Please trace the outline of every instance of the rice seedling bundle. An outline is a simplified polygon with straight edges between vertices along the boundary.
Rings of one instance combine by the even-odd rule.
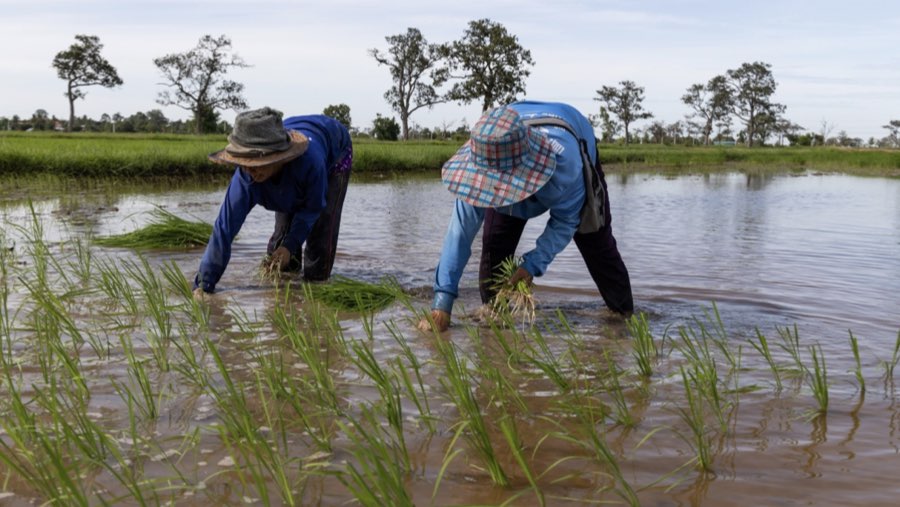
[[[328,306],[342,310],[364,312],[374,312],[385,308],[394,302],[400,289],[395,281],[387,279],[375,284],[360,281],[341,276],[333,276],[329,282],[318,284],[307,284],[308,294],[315,300]]]
[[[166,210],[160,208],[156,208],[151,212],[152,216],[150,222],[143,228],[127,233],[93,239],[94,243],[101,246],[144,249],[187,248],[206,245],[212,232],[212,226],[204,222],[194,222],[183,219]]]
[[[525,280],[519,280],[514,285],[508,282],[521,264],[521,259],[511,257],[506,259],[501,263],[499,271],[492,281],[492,289],[496,292],[491,304],[491,317],[495,319],[507,314],[522,322],[523,326],[532,323],[535,318],[535,300],[531,284]]]

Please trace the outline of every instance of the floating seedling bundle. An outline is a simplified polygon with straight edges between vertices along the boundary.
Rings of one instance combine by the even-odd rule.
[[[307,295],[314,300],[333,308],[349,311],[368,312],[375,312],[385,308],[393,303],[401,289],[395,280],[388,278],[374,284],[356,280],[342,276],[334,276],[327,283],[306,284]]]
[[[145,227],[131,232],[117,235],[95,238],[94,242],[101,246],[144,249],[187,248],[206,245],[212,232],[212,226],[204,222],[197,222],[185,220],[166,210],[158,207],[151,212],[151,220]]]

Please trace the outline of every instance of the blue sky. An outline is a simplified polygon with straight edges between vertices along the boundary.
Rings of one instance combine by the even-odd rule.
[[[235,52],[253,67],[233,71],[229,77],[243,83],[250,107],[273,106],[289,115],[321,112],[329,104],[348,103],[355,126],[368,127],[376,114],[393,115],[382,95],[391,84],[388,71],[367,54],[370,48],[387,49],[385,38],[416,26],[431,43],[460,39],[469,21],[486,17],[504,25],[532,54],[535,64],[526,85],[526,99],[567,101],[586,114],[597,113],[596,89],[628,79],[645,88],[645,107],[666,124],[682,119],[689,112],[680,99],[687,88],[749,61],[769,62],[779,86],[774,99],[787,106],[786,117],[811,131],[820,131],[823,123],[857,138],[883,137],[887,121],[900,118],[900,4],[896,0],[819,1],[601,0],[486,0],[416,1],[362,0],[280,1],[184,0],[142,1],[118,0],[0,0],[0,90],[0,116],[30,117],[37,108],[63,118],[69,114],[64,85],[50,65],[55,54],[73,44],[75,34],[99,35],[105,56],[118,70],[125,84],[116,89],[90,88],[86,99],[76,102],[76,113],[98,118],[103,113],[128,115],[159,108],[171,119],[188,118],[186,110],[156,105],[161,79],[152,59],[166,54],[188,51],[205,34],[230,36]],[[427,127],[471,124],[479,117],[479,105],[444,104],[414,114],[411,121]],[[230,121],[236,112],[226,110],[222,116]]]

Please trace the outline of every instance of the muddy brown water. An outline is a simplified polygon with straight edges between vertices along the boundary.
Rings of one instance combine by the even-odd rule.
[[[726,380],[742,390],[726,431],[714,431],[712,472],[704,473],[686,463],[695,455],[678,408],[684,405],[676,352],[662,359],[655,377],[627,389],[635,426],[603,424],[605,438],[642,505],[897,505],[900,489],[896,479],[900,453],[900,411],[894,384],[883,376],[900,331],[900,180],[811,173],[795,174],[609,175],[614,232],[632,279],[637,312],[645,312],[655,337],[676,342],[679,328],[709,322],[714,302],[734,351],[740,347],[740,366]],[[426,308],[430,300],[430,284],[453,199],[433,178],[403,178],[378,181],[352,181],[346,198],[335,273],[372,283],[389,274],[412,296],[415,307]],[[512,505],[537,505],[537,499],[508,451],[499,455],[514,484],[508,487],[494,487],[472,452],[465,452],[448,466],[433,499],[432,494],[459,415],[444,396],[434,338],[417,333],[411,311],[397,304],[377,314],[373,351],[385,363],[398,354],[397,344],[381,324],[394,321],[422,362],[433,409],[442,419],[434,436],[411,426],[406,440],[412,467],[405,484],[417,505],[499,505],[512,498]],[[534,378],[517,386],[531,414],[518,425],[521,439],[548,505],[585,505],[600,501],[623,502],[609,487],[608,469],[582,448],[549,436],[556,428],[546,417],[557,417],[554,386],[544,379]],[[261,502],[222,468],[228,451],[210,425],[217,420],[217,408],[208,397],[176,386],[154,428],[159,441],[199,429],[199,443],[180,452],[176,466],[167,459],[147,459],[144,474],[169,476],[174,465],[195,488],[171,496],[177,505],[235,504]],[[48,244],[59,245],[89,232],[102,236],[135,229],[154,205],[209,221],[215,218],[224,187],[215,185],[188,191],[151,189],[139,194],[84,193],[34,202]],[[263,321],[276,303],[272,289],[255,274],[272,226],[272,214],[258,208],[252,212],[234,245],[232,260],[211,302],[211,329],[226,361],[235,371],[253,375],[232,311],[238,310]],[[536,282],[540,318],[549,320],[560,309],[584,342],[584,352],[601,357],[604,350],[615,350],[623,368],[631,367],[625,324],[605,311],[575,247],[571,244]],[[778,344],[779,330],[795,327],[804,350],[817,343],[827,361],[830,403],[825,416],[810,415],[817,405],[804,379],[786,375],[782,390],[776,390],[770,368],[748,342],[758,330]],[[92,363],[92,414],[113,432],[127,426],[126,407],[108,379],[123,377],[122,361]],[[477,308],[478,237],[463,280],[455,326],[445,335],[465,354],[475,355],[472,329],[491,334],[468,316]],[[342,505],[353,497],[335,476],[314,476],[298,496],[304,505]],[[378,393],[354,367],[341,362],[333,372],[348,407],[378,398]],[[25,246],[13,224],[27,224],[30,211],[15,195],[4,195],[0,212],[6,237],[19,256]],[[193,274],[202,250],[145,253],[152,265],[173,261],[186,273]],[[365,338],[364,325],[358,315],[340,314],[346,336]],[[34,492],[13,479],[7,501],[29,503]],[[864,392],[854,374],[856,366],[849,344],[850,331],[859,340]],[[519,250],[523,253],[541,232],[545,221],[538,219],[528,225]],[[298,458],[317,452],[300,434],[287,452]],[[277,339],[271,326],[262,325],[252,342]],[[330,459],[338,464],[350,458],[344,439]],[[127,250],[98,249],[95,255],[129,259]],[[10,296],[9,307],[27,304],[27,296],[21,288]],[[38,373],[35,365],[23,364],[24,378]],[[551,335],[552,350],[562,353],[565,346]],[[781,365],[790,364],[784,352],[775,350]]]

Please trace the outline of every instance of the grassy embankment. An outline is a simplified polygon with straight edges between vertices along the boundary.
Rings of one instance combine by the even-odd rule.
[[[230,174],[231,170],[208,162],[205,155],[222,148],[226,142],[224,136],[152,135],[128,134],[73,134],[1,132],[0,137],[0,175],[46,175],[67,176],[163,178],[204,177]],[[800,147],[788,148],[697,147],[646,145],[603,145],[600,157],[609,172],[628,170],[676,171],[741,170],[751,168],[755,170],[817,170],[900,177],[900,150],[817,148]],[[381,142],[369,139],[356,139],[354,143],[354,170],[357,174],[438,170],[459,146],[459,142]]]

